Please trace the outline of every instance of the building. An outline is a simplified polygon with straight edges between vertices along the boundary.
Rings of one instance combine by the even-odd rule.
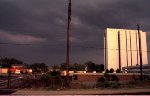
[[[78,88],[78,84],[79,86],[80,84],[84,86],[90,86],[88,87],[95,86],[99,78],[104,77],[106,77],[104,75],[105,73],[71,73],[70,75],[72,78],[72,82],[71,83],[74,88]],[[109,76],[114,75],[116,75],[118,77],[119,81],[119,83],[125,83],[137,80],[141,79],[140,78],[140,73],[106,73],[109,74]]]
[[[140,73],[140,65],[135,65],[137,66],[133,66],[123,67],[122,69],[124,73]],[[146,64],[142,66],[142,70],[145,75],[149,75],[150,77],[150,64]]]
[[[28,74],[32,73],[32,69],[28,68],[26,68],[26,66],[22,64],[12,64],[11,69],[10,67],[10,72],[14,74],[26,73],[30,73]],[[8,74],[9,68],[0,68],[0,74]]]
[[[113,68],[114,70],[118,69],[122,70],[122,67],[135,66],[138,64],[140,65],[139,45],[139,37],[138,30],[120,29],[107,28],[105,31],[104,38],[104,47],[105,45],[104,55],[105,69],[108,69]],[[141,30],[140,29],[141,44],[142,56],[142,61],[143,65],[146,64],[148,64],[147,50],[146,33]]]

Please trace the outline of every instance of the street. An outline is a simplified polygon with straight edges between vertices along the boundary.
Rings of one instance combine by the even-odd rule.
[[[62,90],[55,91],[41,90],[15,90],[17,91],[12,94],[13,95],[131,95],[129,94],[133,95],[137,95],[135,94],[142,95],[150,94],[150,89],[69,89],[67,90],[60,91]]]
[[[16,86],[17,83],[17,87],[20,83],[21,85],[21,78],[18,78],[21,76],[17,75],[12,75],[11,78],[11,82],[10,80],[11,84],[10,87],[12,87]],[[8,88],[8,79],[7,75],[3,75],[4,78],[0,80],[0,89]]]

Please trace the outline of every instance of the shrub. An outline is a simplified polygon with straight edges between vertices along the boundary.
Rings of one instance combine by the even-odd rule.
[[[111,75],[111,80],[113,81],[117,81],[118,83],[119,79],[115,74],[113,75]]]
[[[105,78],[104,77],[100,77],[100,79],[99,77],[97,82],[103,83],[104,81],[105,83]]]
[[[119,88],[120,84],[121,83],[112,83],[111,87],[114,88]]]
[[[105,72],[104,76],[108,82],[109,80],[110,82],[110,79],[111,75],[110,75],[106,73]]]
[[[121,73],[120,69],[118,69],[117,68],[116,73]]]
[[[111,83],[110,82],[106,82],[100,83],[100,82],[96,84],[96,87],[107,88],[111,86]]]
[[[60,76],[60,72],[59,71],[55,71],[55,70],[46,74],[49,76]]]
[[[114,71],[114,69],[112,67],[110,70],[110,73],[113,73]]]
[[[108,70],[107,68],[105,73],[110,73],[109,68]]]
[[[112,74],[113,75],[106,73],[105,73],[103,78],[103,76],[99,78],[98,78],[97,82],[96,87],[105,88],[109,88],[107,87],[112,88],[119,88],[120,84],[118,82],[119,80],[117,76],[118,75]],[[112,82],[115,81],[117,82]]]

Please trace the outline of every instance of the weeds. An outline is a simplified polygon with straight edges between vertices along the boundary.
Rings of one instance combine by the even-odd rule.
[[[110,75],[106,73],[105,73],[103,78],[103,76],[98,79],[96,86],[98,88],[119,88],[120,87],[120,83],[118,83],[119,80],[117,76],[115,75]]]

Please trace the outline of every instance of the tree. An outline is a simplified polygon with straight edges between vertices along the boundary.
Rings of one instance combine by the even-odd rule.
[[[1,60],[0,58],[1,65],[3,68],[7,68],[11,66],[13,64],[21,64],[19,65],[23,64],[23,62],[14,58],[2,58]]]
[[[47,72],[48,70],[48,68],[45,63],[35,63],[29,66],[36,72]]]
[[[66,63],[62,63],[60,66],[60,70],[62,71],[66,70]],[[69,70],[72,71],[73,71],[73,64],[69,64]]]
[[[89,61],[85,63],[85,66],[87,66],[87,71],[90,72],[96,71],[96,68],[95,63],[91,62],[93,61]]]
[[[73,70],[76,71],[84,71],[85,70],[85,66],[84,65],[75,63],[74,65],[73,63]]]
[[[60,66],[58,65],[55,65],[51,66],[53,70],[60,69]]]
[[[114,69],[112,67],[110,70],[110,73],[113,73],[114,71]]]
[[[116,73],[121,73],[120,69],[118,69],[117,68]]]
[[[70,64],[69,66],[69,70],[72,71],[74,70],[74,64]]]
[[[82,71],[86,68],[85,67],[84,65],[75,63],[76,64],[70,64],[69,66],[69,70],[72,71]],[[66,70],[66,63],[62,63],[60,66],[60,70],[62,71]]]
[[[102,64],[98,65],[97,63],[95,66],[96,72],[100,72],[104,71],[104,65]]]
[[[62,71],[66,70],[66,63],[62,63],[61,65],[60,63],[60,70]]]
[[[109,69],[106,69],[105,73],[110,73]]]
[[[116,75],[112,74],[114,75],[111,75],[112,79],[110,80],[114,81],[117,81],[118,83],[119,79]]]

